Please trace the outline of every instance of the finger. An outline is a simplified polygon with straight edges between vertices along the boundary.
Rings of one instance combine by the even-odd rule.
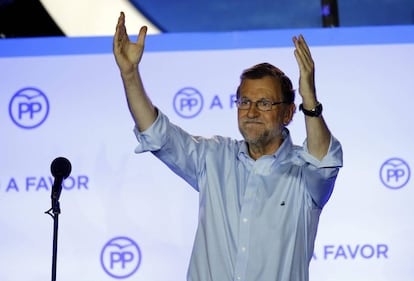
[[[147,26],[142,26],[140,29],[137,41],[137,44],[140,45],[144,46],[146,36],[147,32]]]
[[[311,53],[307,43],[306,42],[302,34],[299,35],[299,40],[300,44],[308,55],[311,56]]]
[[[295,57],[299,67],[300,72],[304,71],[306,67],[305,66],[304,58],[303,57],[299,52],[300,51],[296,50],[294,52]]]
[[[119,44],[120,38],[120,27],[122,24],[122,13],[121,13],[118,19],[118,21],[116,25],[115,32],[113,39],[113,50],[117,50],[120,46],[120,42]]]
[[[305,57],[306,55],[305,50],[303,48],[299,38],[295,36],[294,35],[293,40],[295,47],[296,50],[294,51],[297,51],[298,55]]]
[[[310,50],[307,44],[302,35],[299,35],[299,37],[294,37],[293,40],[295,44],[295,46],[300,52],[302,54],[308,58],[310,58],[311,57]]]
[[[306,59],[305,55],[302,49],[301,48],[299,40],[295,35],[293,38],[293,40],[295,47],[294,54],[297,61],[299,65],[300,69],[302,69],[307,60]]]
[[[120,47],[122,42],[124,39],[126,34],[125,23],[125,16],[123,12],[121,12],[117,22],[116,29],[114,37],[114,47],[118,46],[119,47]]]
[[[121,32],[125,24],[125,17],[123,12],[121,12],[119,17],[118,20],[116,27],[116,35],[120,35]]]
[[[300,37],[293,37],[293,41],[295,45],[295,56],[297,57],[297,61],[300,57],[300,61],[303,67],[307,69],[309,69],[313,67],[313,60],[311,56],[310,51],[302,35],[298,36]]]

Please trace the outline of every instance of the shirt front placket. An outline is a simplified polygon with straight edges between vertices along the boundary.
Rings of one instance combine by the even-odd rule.
[[[245,192],[241,203],[241,207],[239,223],[239,235],[234,276],[233,281],[247,281],[246,277],[249,255],[251,227],[251,224],[255,203],[256,194],[262,181],[261,177],[264,175],[269,173],[268,168],[269,170],[271,160],[267,158],[254,161],[251,159],[247,160],[248,163],[245,162],[245,166],[248,174],[247,180],[241,183],[245,185]]]

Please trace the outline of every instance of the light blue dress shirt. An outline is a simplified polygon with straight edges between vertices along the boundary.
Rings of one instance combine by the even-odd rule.
[[[303,147],[293,145],[287,128],[284,132],[284,142],[276,153],[253,160],[249,155],[245,141],[218,136],[206,138],[191,135],[169,121],[160,110],[157,118],[152,126],[143,132],[134,129],[138,142],[135,153],[150,151],[199,192],[199,221],[187,276],[187,281],[307,281],[309,277],[309,263],[313,254],[314,245],[320,213],[332,192],[339,169],[342,165],[342,151],[340,143],[332,136],[328,154],[320,161],[306,151],[306,141]]]

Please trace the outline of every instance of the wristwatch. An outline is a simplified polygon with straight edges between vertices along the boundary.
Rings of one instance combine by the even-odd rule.
[[[323,108],[321,103],[317,102],[317,104],[314,108],[310,110],[306,110],[303,106],[303,104],[300,104],[299,106],[299,110],[303,112],[305,115],[313,117],[319,117],[321,115]]]

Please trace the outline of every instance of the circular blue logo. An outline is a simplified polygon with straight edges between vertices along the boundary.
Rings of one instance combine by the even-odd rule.
[[[101,256],[100,258],[102,267],[107,274],[114,278],[121,279],[129,277],[135,273],[138,269],[140,265],[142,257],[140,249],[136,242],[131,239],[127,237],[115,237],[106,243],[101,252]]]
[[[185,87],[178,91],[175,95],[173,101],[173,106],[176,113],[180,116],[184,118],[192,118],[196,116],[200,113],[203,108],[204,103],[203,98],[201,94],[197,89],[190,87]]]
[[[32,129],[37,127],[43,123],[46,119],[49,113],[49,103],[47,98],[45,94],[38,89],[29,87],[28,88],[24,88],[15,93],[11,100],[9,104],[9,114],[13,122],[18,126],[25,129]]]
[[[404,160],[400,158],[390,158],[383,163],[380,169],[380,178],[382,182],[387,188],[394,189],[399,189],[405,186],[408,182],[410,178],[410,168],[408,164]]]

